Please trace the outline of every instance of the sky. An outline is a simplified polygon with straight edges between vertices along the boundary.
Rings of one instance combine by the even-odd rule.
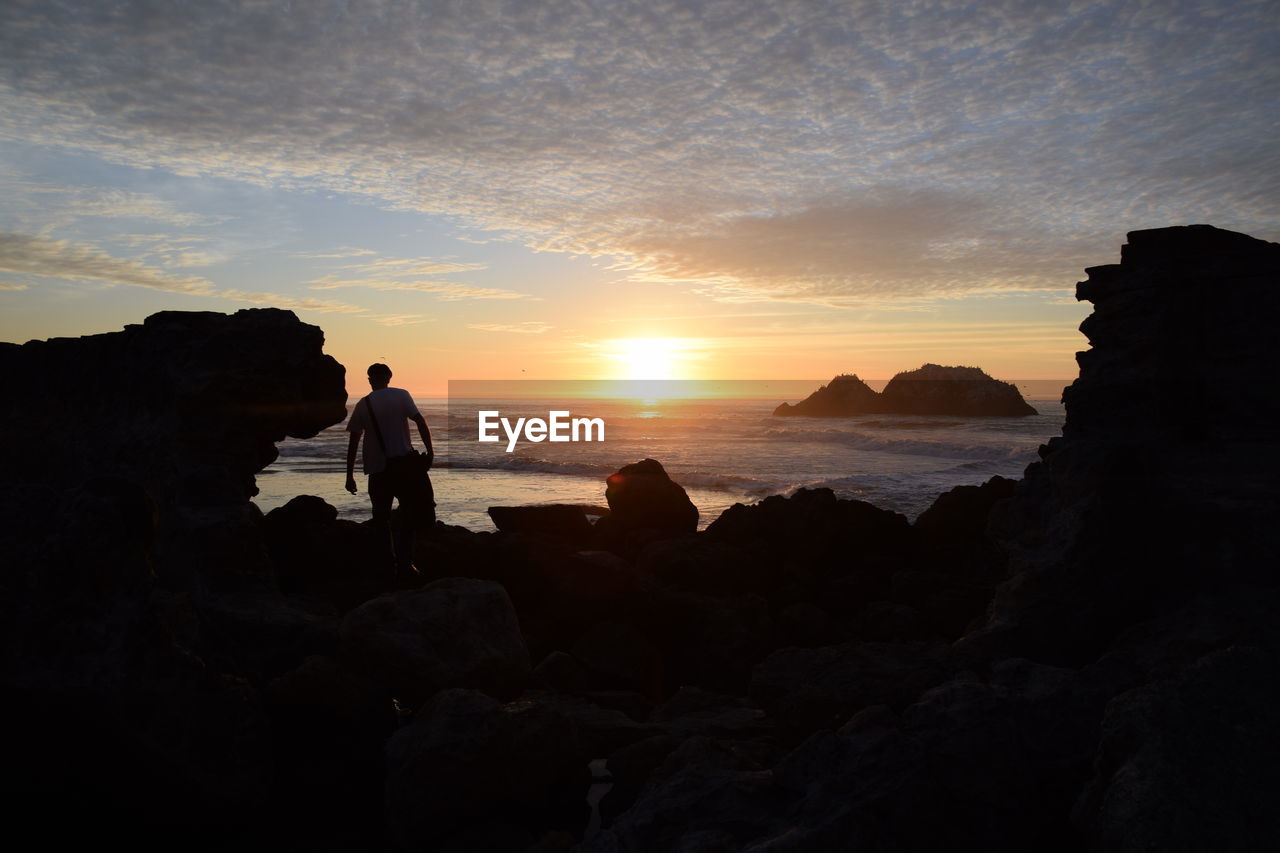
[[[1079,2],[739,0],[467,0],[456,2],[214,0],[153,2],[6,0],[0,4],[0,341],[114,332],[157,311],[283,307],[325,330],[327,350],[351,370],[347,389],[358,394],[368,362],[391,363],[398,384],[420,394],[443,393],[449,380],[642,378],[827,379],[840,372],[881,379],[928,362],[976,365],[1003,379],[1073,378],[1087,304],[1073,298],[1086,267],[1116,262],[1127,230],[1203,222],[1277,241],[1280,232],[1280,2]]]

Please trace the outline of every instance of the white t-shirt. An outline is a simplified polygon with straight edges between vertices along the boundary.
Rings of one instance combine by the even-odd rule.
[[[389,387],[373,391],[354,407],[346,427],[347,432],[363,431],[362,454],[363,470],[367,475],[384,471],[386,464],[381,445],[373,434],[373,426],[366,407],[372,405],[388,455],[393,456],[407,455],[412,449],[409,427],[409,419],[421,416],[409,392],[403,389]]]

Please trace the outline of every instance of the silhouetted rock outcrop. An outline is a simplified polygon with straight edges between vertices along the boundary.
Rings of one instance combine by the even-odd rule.
[[[672,480],[658,460],[646,459],[623,467],[608,477],[605,495],[611,512],[596,523],[597,541],[611,548],[621,547],[629,538],[639,535],[646,539],[661,538],[691,534],[697,529],[698,511],[681,486]]]
[[[976,417],[1017,417],[1037,414],[1012,384],[994,379],[977,367],[956,367],[925,364],[921,368],[896,374],[879,394],[854,375],[840,375],[796,405],[784,403],[775,408],[774,415],[786,416],[837,417],[882,413]]]
[[[859,641],[841,645],[810,649],[785,648],[775,652],[755,668],[750,689],[751,698],[771,713],[790,738],[797,742],[817,729],[838,729],[856,713],[872,706],[885,705],[900,710],[912,702],[926,689],[943,681],[954,667],[945,645],[925,643],[880,643]]]
[[[1006,417],[1036,415],[1036,410],[1026,403],[1013,384],[993,379],[978,367],[954,367],[926,364],[916,370],[901,372],[891,379],[881,394],[888,412],[913,414]]]
[[[192,838],[164,827],[210,827],[210,839],[234,834],[258,816],[273,797],[275,750],[271,713],[258,688],[324,643],[324,617],[278,596],[256,506],[254,475],[276,458],[275,442],[288,436],[307,437],[345,417],[344,368],[322,352],[323,333],[286,311],[254,308],[234,314],[163,312],[113,334],[0,345],[0,371],[7,381],[0,410],[10,457],[0,469],[0,550],[5,554],[0,611],[5,640],[0,665],[0,688],[17,734],[9,740],[46,747],[9,751],[10,778],[27,780],[22,810],[65,825],[65,803],[81,803],[77,823],[97,837],[128,834],[142,848],[154,833],[181,847]]]
[[[300,495],[267,513],[263,519],[262,529],[280,589],[287,593],[304,593],[317,595],[348,609],[384,591],[390,579],[388,572],[374,573],[364,569],[375,549],[368,527],[351,520],[338,518],[336,508],[316,496]]]
[[[1272,463],[1280,436],[1280,404],[1273,379],[1280,374],[1280,351],[1266,343],[1266,329],[1280,316],[1280,246],[1204,225],[1130,233],[1120,264],[1090,268],[1076,295],[1096,305],[1081,327],[1094,346],[1079,355],[1080,377],[1063,392],[1067,415],[1062,435],[1041,449],[1042,461],[1030,466],[1013,500],[1004,505],[995,533],[1011,556],[1012,580],[1000,589],[981,642],[1013,643],[1021,653],[1060,663],[1090,661],[1127,625],[1198,592],[1228,583],[1273,582],[1270,566],[1280,549],[1280,472]]]
[[[1280,836],[1280,815],[1273,806],[1280,791],[1275,769],[1280,760],[1280,709],[1274,680],[1280,658],[1273,649],[1228,645],[1191,662],[1182,672],[1118,695],[1106,707],[1093,778],[1076,810],[1086,839],[1097,849],[1203,849],[1243,851],[1267,848]]]
[[[160,312],[117,333],[0,345],[0,367],[7,384],[0,411],[11,446],[49,449],[15,455],[0,471],[0,485],[17,489],[32,484],[63,491],[108,478],[118,484],[110,498],[99,488],[99,501],[110,500],[116,508],[94,510],[140,517],[145,510],[123,487],[144,492],[155,505],[157,517],[152,561],[159,572],[186,573],[198,567],[214,582],[234,583],[234,575],[270,571],[254,530],[257,515],[248,502],[257,492],[253,475],[276,459],[275,442],[291,437],[306,438],[345,418],[344,367],[322,352],[324,337],[320,328],[300,323],[291,312],[268,308],[243,310],[231,315],[208,312]],[[117,527],[118,535],[137,538],[132,523]]]
[[[488,508],[488,514],[498,530],[504,533],[549,537],[577,547],[583,547],[591,540],[592,526],[586,515],[586,507],[564,504],[523,506],[492,506]]]
[[[352,668],[364,673],[412,710],[443,687],[479,688],[500,698],[511,698],[525,688],[532,670],[515,612],[503,587],[497,583],[466,578],[446,578],[417,589],[385,595],[371,600],[347,614],[338,633],[342,657]]]
[[[807,398],[795,404],[781,403],[772,414],[781,416],[792,415],[818,417],[845,417],[853,415],[886,412],[881,396],[855,374],[837,375],[828,385],[821,386]]]
[[[585,824],[585,785],[586,765],[572,720],[553,704],[530,697],[504,704],[477,690],[449,689],[438,694],[387,742],[386,804],[390,838],[397,849],[429,849],[451,837],[469,839],[459,849],[525,850],[548,828]]]

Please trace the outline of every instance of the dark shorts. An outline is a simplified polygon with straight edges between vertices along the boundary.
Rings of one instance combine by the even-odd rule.
[[[393,500],[398,500],[400,506],[418,528],[435,522],[435,507],[434,492],[429,476],[415,477],[411,482],[384,471],[368,475],[368,487],[374,518],[378,520],[389,518]]]

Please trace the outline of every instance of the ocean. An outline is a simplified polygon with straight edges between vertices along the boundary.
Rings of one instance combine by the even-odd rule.
[[[431,431],[438,458],[432,474],[439,520],[482,532],[494,529],[487,512],[489,506],[564,503],[605,506],[605,478],[626,463],[656,458],[699,508],[702,528],[735,503],[752,503],[772,494],[788,494],[799,488],[829,487],[840,497],[865,500],[913,519],[943,492],[959,484],[980,484],[995,475],[1019,479],[1041,444],[1060,434],[1065,414],[1059,398],[1067,381],[1014,382],[1039,414],[1020,418],[967,418],[943,416],[869,415],[845,418],[774,417],[771,412],[783,399],[793,403],[807,394],[745,398],[631,397],[626,399],[521,397],[417,399]],[[370,514],[364,479],[357,462],[358,495],[344,491],[347,433],[340,423],[310,439],[281,441],[278,460],[258,475],[256,504],[265,512],[300,494],[319,496],[337,508],[341,517],[364,521]],[[604,423],[604,441],[520,442],[510,454],[503,429],[496,429],[500,442],[479,443],[475,413],[480,410],[498,411],[513,424],[518,416],[547,418],[550,411],[570,411],[573,417],[599,417]],[[818,384],[802,383],[811,392]]]

